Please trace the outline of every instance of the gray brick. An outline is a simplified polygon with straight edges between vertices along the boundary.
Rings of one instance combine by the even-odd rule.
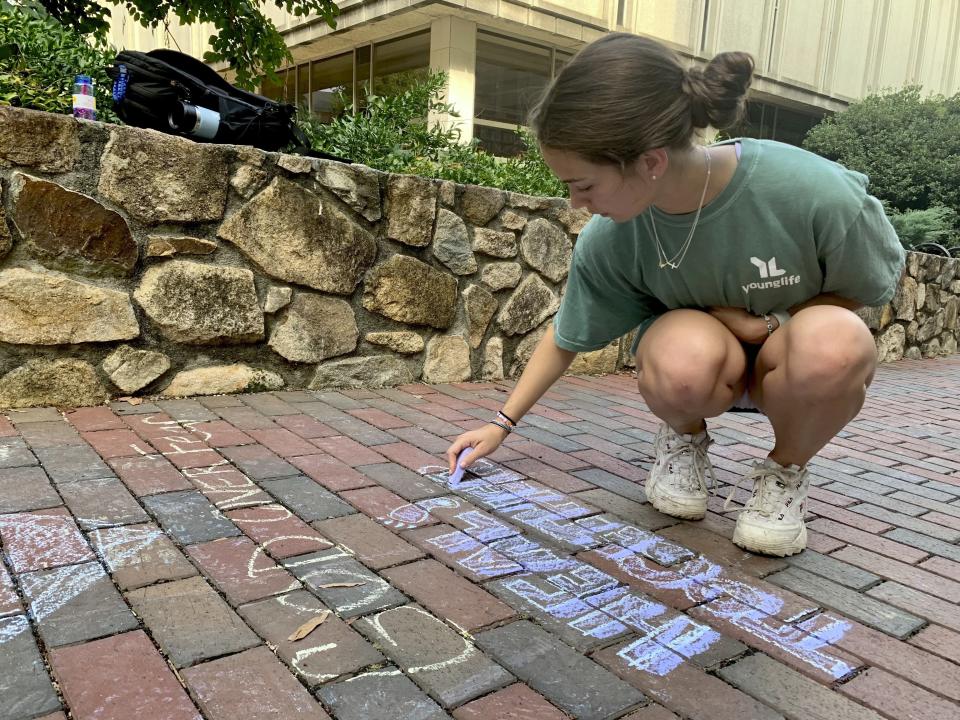
[[[872,573],[836,559],[810,550],[806,551],[786,559],[790,565],[824,577],[854,590],[864,590],[882,581],[880,577]]]
[[[186,399],[170,399],[168,400],[159,400],[156,404],[175,421],[183,423],[216,421],[221,418],[196,400]]]
[[[881,716],[857,703],[765,655],[757,654],[742,659],[736,663],[720,669],[717,673],[730,684],[782,713],[785,717],[806,720],[882,720]]]
[[[200,493],[192,490],[154,495],[142,498],[143,503],[151,513],[155,515],[162,528],[181,545],[188,545],[241,534],[239,529]]]
[[[282,565],[299,578],[328,607],[332,609],[342,618],[354,617],[408,603],[407,597],[394,588],[382,578],[370,571],[351,556],[336,547],[330,550],[285,559]],[[352,587],[322,587],[326,585],[340,583],[360,583]]]
[[[885,533],[883,537],[947,558],[960,563],[960,546],[955,545],[921,534],[909,529],[896,528]]]
[[[523,426],[530,426],[535,427],[561,437],[579,432],[587,432],[584,430],[578,430],[573,427],[574,423],[563,423],[548,419],[548,418],[538,415],[535,409],[523,417]]]
[[[157,414],[162,411],[155,403],[147,402],[136,404],[132,404],[124,401],[109,403],[112,410],[116,415],[128,415]]]
[[[604,431],[604,437],[599,437],[590,434],[572,435],[570,439],[582,443],[588,447],[596,450],[621,460],[630,463],[650,460],[651,456],[645,452],[639,451],[629,446],[618,444],[605,438],[611,431]]]
[[[0,468],[0,514],[27,511],[58,506],[62,504],[62,500],[52,486],[43,470],[37,467]]]
[[[262,445],[254,444],[220,448],[219,452],[249,477],[255,480],[293,476],[299,472],[296,468]]]
[[[445,488],[402,466],[392,463],[379,463],[370,465],[358,466],[358,470],[375,481],[380,485],[387,488],[406,500],[412,502],[430,497],[435,497],[445,494]]]
[[[589,449],[586,445],[581,444],[570,439],[540,428],[527,426],[521,426],[517,428],[516,434],[528,439],[535,441],[559,451],[569,453]]]
[[[588,469],[572,471],[573,475],[604,489],[640,503],[646,503],[646,497],[641,483],[630,481],[598,468],[588,468]]]
[[[850,589],[802,569],[792,567],[765,578],[767,581],[823,604],[865,624],[900,639],[906,638],[925,624],[923,619],[895,607]]]
[[[660,513],[644,500],[639,502],[624,497],[607,489],[599,488],[594,490],[589,490],[575,493],[574,497],[581,499],[641,528],[651,531],[658,530],[678,524],[679,520]]]
[[[396,442],[396,437],[391,434],[381,430],[370,424],[357,418],[349,417],[348,418],[328,420],[326,424],[340,433],[364,445],[373,446]]]
[[[126,596],[155,639],[177,668],[182,668],[203,660],[241,651],[260,644],[260,640],[205,580],[199,576],[189,579],[160,584],[128,592]]]
[[[580,720],[606,720],[619,717],[627,710],[644,700],[644,695],[600,666],[576,652],[546,631],[527,621],[520,621],[476,635],[477,645],[519,678],[546,697],[551,702]]]
[[[91,640],[138,627],[138,622],[124,602],[99,563],[91,562],[20,575],[20,582],[41,636],[45,644],[50,647]]]
[[[446,708],[459,705],[504,686],[514,680],[510,674],[479,651],[472,642],[417,605],[405,605],[357,621],[353,626],[375,644],[433,698]]]
[[[525,574],[489,582],[483,587],[519,612],[530,617],[565,643],[583,653],[608,644],[631,633],[631,629],[624,624],[585,602],[571,593],[561,590],[545,579],[536,575]]]
[[[933,510],[956,517],[960,517],[960,506],[950,503],[945,503],[902,491],[899,491],[892,494],[890,497],[904,502],[913,504],[929,510]]]
[[[408,678],[393,666],[361,675],[344,681],[325,686],[318,691],[318,696],[332,711],[337,720],[421,720],[449,720],[449,716]]]
[[[960,539],[960,531],[939,524],[926,521],[921,518],[917,518],[889,511],[885,509],[868,504],[860,504],[847,509],[869,517],[889,523],[894,526],[909,529],[949,543],[953,543]]]
[[[15,438],[0,438],[0,468],[9,468],[30,466],[37,465],[38,461],[36,457],[30,450],[22,439],[14,437]]]
[[[880,486],[900,490],[931,499],[943,502],[951,502],[957,495],[943,492],[929,486],[925,483],[921,484],[918,478],[911,481],[893,477],[888,473],[869,472],[859,476]],[[862,480],[857,481],[862,484]]]
[[[257,484],[307,523],[355,513],[355,509],[311,479],[303,475],[273,480],[263,480]]]
[[[46,670],[25,614],[0,619],[0,699],[0,720],[20,720],[52,712],[60,708],[60,703]]]
[[[60,491],[65,503],[77,519],[79,526],[84,530],[146,522],[150,518],[136,500],[119,480],[112,478],[106,478],[62,485]]]
[[[47,473],[56,484],[60,484],[91,479],[115,477],[114,473],[102,460],[92,448],[86,445],[76,445],[40,448],[36,448],[35,452]]]
[[[236,610],[258,634],[275,647],[276,654],[313,689],[343,675],[351,674],[384,661],[384,657],[358,633],[337,616],[331,615],[305,638],[292,642],[288,639],[292,632],[327,609],[319,600],[307,591],[301,590],[241,606]]]
[[[241,401],[246,405],[267,416],[278,416],[299,414],[298,409],[284,400],[271,393],[253,393],[240,396]]]
[[[854,485],[849,485],[841,483],[833,483],[823,486],[824,489],[879,506],[890,510],[894,512],[898,512],[912,516],[922,515],[926,510],[916,504],[912,504],[896,497],[896,495],[879,495]]]

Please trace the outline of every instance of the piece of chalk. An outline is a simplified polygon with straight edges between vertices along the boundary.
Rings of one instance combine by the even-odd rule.
[[[467,447],[462,450],[458,456],[456,466],[454,471],[449,478],[449,485],[452,486],[458,485],[461,481],[465,471],[462,465],[463,462],[469,454],[473,451],[473,447]]]

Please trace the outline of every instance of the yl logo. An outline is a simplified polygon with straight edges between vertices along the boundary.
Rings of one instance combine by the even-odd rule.
[[[776,262],[776,258],[772,257],[768,262],[755,257],[751,257],[750,262],[758,269],[761,279],[765,279],[771,277],[778,277],[783,275],[787,272],[778,268]]]

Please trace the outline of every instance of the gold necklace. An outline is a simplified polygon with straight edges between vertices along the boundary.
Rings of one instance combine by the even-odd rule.
[[[711,156],[708,149],[704,148],[706,167],[706,176],[699,204],[691,227],[687,237],[682,246],[672,258],[668,258],[659,238],[656,226],[653,207],[650,208],[650,219],[658,252],[659,269],[669,268],[674,270],[679,268],[689,248],[703,208],[706,193],[711,175]]]

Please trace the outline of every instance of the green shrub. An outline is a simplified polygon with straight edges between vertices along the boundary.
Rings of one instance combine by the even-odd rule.
[[[895,213],[890,215],[890,219],[904,247],[909,250],[923,243],[929,243],[950,244],[957,218],[957,213],[951,208],[940,206],[936,206],[925,210],[910,210],[903,213]]]
[[[804,141],[805,148],[867,175],[870,180],[870,191],[892,209],[901,212],[945,206],[960,211],[960,113],[960,95],[946,97],[938,95],[923,97],[919,86],[912,86],[894,92],[872,95],[853,103],[845,110],[827,118],[811,130]]]
[[[115,50],[103,44],[92,44],[75,31],[69,30],[40,10],[0,2],[0,105],[10,105],[57,113],[72,114],[72,89],[74,77],[78,74],[90,74],[96,85],[97,119],[115,123],[117,119],[112,111],[111,82],[105,70],[113,61]]]
[[[525,131],[518,128],[526,149],[519,157],[498,159],[473,144],[460,144],[460,132],[429,121],[430,113],[457,115],[453,107],[442,100],[446,79],[445,73],[430,73],[425,78],[401,85],[395,94],[368,96],[366,107],[357,112],[347,110],[327,125],[304,114],[299,123],[315,149],[338,155],[383,171],[412,174],[504,189],[532,195],[565,197],[568,189],[552,173],[544,161],[535,140]],[[343,107],[350,107],[350,103],[343,100]]]

